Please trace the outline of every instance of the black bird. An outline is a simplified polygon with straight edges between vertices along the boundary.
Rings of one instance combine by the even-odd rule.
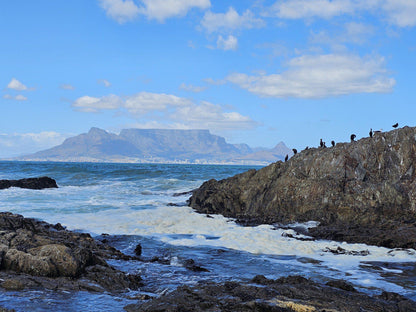
[[[324,141],[323,143],[322,139],[320,139],[320,147],[322,148],[324,145]]]
[[[326,142],[323,142],[323,148],[326,148]]]
[[[288,159],[288,155],[286,154],[284,161],[285,159],[285,163]]]
[[[309,148],[309,146],[306,146],[305,150],[308,150]]]
[[[398,123],[395,124],[391,126],[394,128],[397,128],[398,127]]]
[[[373,136],[373,132],[371,127],[370,130],[369,135],[371,139]]]
[[[295,156],[297,153],[297,149],[293,148],[295,149],[292,149],[292,150]]]
[[[335,141],[333,139],[331,142],[332,147],[336,146],[335,145]]]
[[[351,139],[351,143],[352,142],[355,140],[356,136],[355,134],[351,134],[350,139]]]

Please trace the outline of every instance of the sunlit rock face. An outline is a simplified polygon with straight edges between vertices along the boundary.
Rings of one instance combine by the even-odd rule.
[[[266,223],[287,223],[314,220],[320,222],[320,226],[310,231],[316,237],[357,242],[364,242],[389,247],[416,247],[416,171],[416,127],[405,127],[393,131],[382,133],[375,133],[373,137],[364,138],[350,143],[339,143],[329,148],[314,148],[301,151],[286,162],[279,161],[257,171],[253,170],[221,181],[211,180],[204,183],[199,189],[195,190],[189,202],[190,206],[203,213],[218,213],[253,224]]]

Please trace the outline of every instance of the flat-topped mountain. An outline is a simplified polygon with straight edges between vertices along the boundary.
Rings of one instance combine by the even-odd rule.
[[[279,161],[257,171],[252,170],[221,181],[211,180],[206,182],[198,189],[194,191],[189,204],[201,213],[217,213],[253,224],[266,223],[290,223],[314,220],[320,222],[320,226],[310,230],[317,237],[355,242],[364,242],[389,247],[416,248],[416,128],[405,127],[393,131],[382,133],[350,143],[339,143],[330,148],[314,148],[302,151],[294,156],[286,162]]]
[[[19,158],[21,160],[79,161],[90,161],[127,162],[135,161],[140,162],[178,162],[201,163],[225,163],[248,164],[266,164],[283,158],[290,150],[281,142],[277,145],[278,149],[269,149],[254,150],[245,144],[228,144],[223,137],[211,134],[208,130],[180,130],[158,129],[123,129],[119,135],[94,127],[87,133],[66,139],[61,145],[52,148]]]

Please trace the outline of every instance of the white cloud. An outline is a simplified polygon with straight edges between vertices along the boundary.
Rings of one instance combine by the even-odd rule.
[[[12,79],[7,86],[7,88],[12,89],[18,91],[23,91],[28,90],[28,87],[26,86],[22,83],[16,79],[14,78],[12,78]]]
[[[236,50],[238,46],[238,42],[237,38],[231,35],[230,35],[226,38],[224,38],[220,35],[219,34],[217,41],[217,47],[218,49],[227,50]]]
[[[203,9],[208,9],[211,5],[210,0],[142,0],[144,7],[140,8],[140,13],[146,16],[150,19],[155,19],[160,22],[164,22],[168,18],[185,16],[188,12],[190,10],[194,8]]]
[[[104,110],[114,110],[127,111],[132,117],[141,119],[144,124],[165,125],[164,127],[201,128],[207,128],[223,130],[244,129],[255,127],[256,123],[250,117],[244,116],[236,112],[226,111],[222,106],[204,102],[197,103],[189,99],[183,98],[169,94],[163,94],[143,92],[134,95],[123,97],[112,95],[99,98],[87,96],[84,96],[76,100],[72,105],[76,109],[85,112],[96,112]]]
[[[369,12],[377,16],[387,20],[392,24],[401,27],[409,27],[416,26],[416,1],[412,0],[332,0],[279,0],[269,9],[266,15],[272,15],[286,19],[298,19],[321,18],[328,19],[343,15],[355,15],[362,12]]]
[[[0,134],[0,158],[13,157],[36,152],[45,149],[61,144],[70,135],[66,135],[51,131],[44,131],[46,132],[34,133],[26,133]]]
[[[233,7],[230,7],[226,13],[220,13],[206,12],[201,23],[202,27],[205,28],[208,33],[212,33],[218,31],[233,31],[239,29],[244,29],[259,28],[264,26],[265,22],[260,18],[256,18],[250,10],[246,10],[242,15],[239,15]]]
[[[348,13],[353,13],[355,9],[354,1],[346,0],[287,0],[285,1],[278,1],[272,6],[272,10],[278,18],[295,19],[316,17],[325,18],[332,18],[332,17]]]
[[[60,88],[64,90],[75,90],[75,87],[70,84],[63,84],[59,86],[61,87]]]
[[[72,105],[76,110],[84,112],[98,112],[102,110],[115,109],[119,108],[122,104],[122,99],[115,95],[109,95],[99,98],[95,97],[85,96],[78,98]]]
[[[207,87],[203,86],[195,86],[191,84],[187,85],[189,84],[182,83],[179,87],[179,89],[186,90],[184,91],[189,91],[197,93],[201,92],[207,89]]]
[[[104,79],[99,79],[97,82],[98,84],[103,85],[107,88],[108,88],[112,85],[111,84],[108,80]]]
[[[5,99],[15,100],[20,101],[26,101],[27,99],[28,98],[24,96],[19,94],[20,95],[13,96],[9,94],[6,94],[2,97]]]
[[[122,24],[129,21],[133,20],[137,17],[139,13],[139,9],[136,5],[132,0],[99,0],[100,6],[106,11],[106,15],[115,20],[119,23]]]
[[[400,27],[407,27],[416,26],[416,1],[412,0],[385,0],[383,6],[383,8],[387,14],[388,19],[391,23]]]
[[[262,97],[272,97],[319,98],[358,93],[374,93],[391,92],[395,84],[395,80],[391,77],[387,77],[387,72],[384,66],[384,61],[383,57],[363,58],[354,55],[332,54],[324,55],[308,55],[297,57],[289,61],[287,70],[278,74],[250,76],[242,73],[235,73],[230,75],[226,78],[229,82],[233,83],[250,92],[258,95]]]

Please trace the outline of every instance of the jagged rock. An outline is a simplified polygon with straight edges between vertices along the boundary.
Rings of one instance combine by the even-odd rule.
[[[89,234],[72,232],[64,229],[60,224],[52,225],[45,222],[9,213],[0,213],[0,279],[10,282],[1,284],[2,287],[9,289],[13,287],[42,287],[52,289],[83,290],[96,291],[118,291],[139,288],[141,277],[137,275],[130,275],[115,269],[107,264],[106,259],[131,259],[114,248],[106,244],[92,238]]]
[[[256,276],[250,283],[238,282],[225,282],[220,284],[208,283],[191,287],[185,286],[179,287],[174,291],[146,301],[124,307],[126,311],[132,312],[139,311],[168,311],[172,312],[189,311],[277,311],[281,312],[318,311],[348,311],[352,312],[371,311],[414,312],[416,308],[415,302],[393,293],[385,293],[378,297],[373,297],[357,292],[352,288],[348,287],[349,284],[343,281],[332,281],[334,286],[318,284],[308,279],[298,276],[291,276],[274,280],[261,276]]]
[[[57,184],[55,180],[49,177],[40,177],[38,178],[28,178],[17,180],[0,180],[0,189],[4,189],[12,187],[17,187],[29,189],[35,189],[40,190],[38,189],[53,188],[58,188]]]
[[[302,151],[286,162],[279,161],[257,171],[253,170],[220,181],[210,180],[194,191],[188,205],[205,214],[219,213],[250,224],[271,223],[287,223],[314,220],[320,222],[320,226],[309,231],[314,237],[368,243],[389,247],[416,248],[416,128],[406,127],[384,133],[377,133],[371,138],[366,138],[350,143],[339,143],[330,148],[314,148]]]

